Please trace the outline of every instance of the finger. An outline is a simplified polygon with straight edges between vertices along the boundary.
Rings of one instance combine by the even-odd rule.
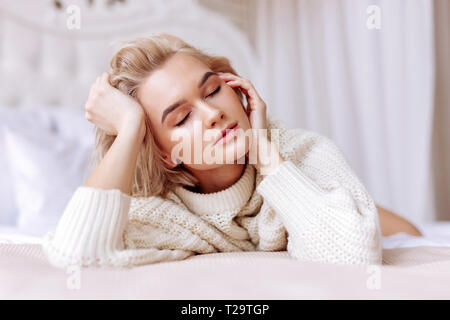
[[[94,90],[98,88],[99,88],[100,83],[101,79],[100,75],[99,77],[97,77],[95,82],[94,85]]]
[[[104,72],[101,77],[101,83],[104,84],[109,84],[109,74],[110,73]]]
[[[89,94],[89,98],[91,98],[95,91],[97,90],[99,81],[99,77],[97,77],[95,81],[92,84],[90,88]]]
[[[245,79],[230,73],[223,73],[219,72],[218,74],[220,78],[222,78],[226,83],[232,87],[240,86],[239,87],[243,90],[241,91],[245,94],[249,104],[255,104],[263,100],[261,98],[252,84],[249,80]]]
[[[242,91],[246,96],[249,102],[249,104],[253,104],[257,103],[261,101],[261,99],[253,85],[249,81],[245,80],[239,80],[241,79],[237,80],[233,80],[226,83],[232,87],[234,87],[239,86],[242,90]]]
[[[228,85],[233,88],[239,87],[240,88],[242,93],[245,95],[248,102],[248,104],[253,103],[253,100],[251,101],[252,98],[249,93],[247,89],[238,81],[228,81],[227,84]],[[251,108],[247,108],[247,112],[249,113]]]
[[[89,98],[91,97],[96,87],[96,83],[95,82],[91,85],[88,97]]]
[[[256,91],[250,81],[239,77],[233,76],[228,80],[226,80],[226,83],[233,86],[237,86],[237,85],[248,91],[252,90],[256,92]]]
[[[229,73],[218,73],[218,76],[223,79],[238,79],[239,77],[233,74]]]

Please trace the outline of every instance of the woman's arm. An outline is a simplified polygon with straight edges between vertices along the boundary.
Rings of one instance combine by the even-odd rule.
[[[124,237],[127,229],[133,229],[134,224],[130,222],[128,217],[131,200],[130,194],[137,158],[145,133],[144,113],[141,107],[133,100],[109,85],[107,75],[103,75],[92,87],[86,107],[86,118],[107,132],[116,137],[113,143],[98,166],[85,184],[76,190],[65,209],[54,232],[50,232],[44,236],[43,250],[51,264],[60,267],[71,265],[92,266],[124,266],[185,257],[193,253],[180,250],[171,250],[159,251],[153,248],[134,250],[125,250]]]
[[[112,189],[118,189],[127,194],[131,193],[132,182],[138,154],[146,132],[145,123],[145,112],[138,102],[134,99],[124,94],[109,84],[109,75],[105,72],[93,85],[87,102],[85,106],[86,112],[86,119],[93,123],[106,132],[117,137],[114,142],[99,165],[85,184],[85,186],[111,190]]]
[[[287,248],[291,256],[299,259],[320,262],[343,264],[380,264],[382,251],[381,240],[381,233],[377,211],[374,202],[350,167],[341,151],[330,139],[312,132],[302,133],[300,130],[295,151],[299,158],[292,158],[290,153],[281,154],[286,161],[281,163],[265,177],[257,187],[258,191],[276,212],[282,221],[289,235]]]
[[[194,254],[192,247],[184,246],[183,241],[179,242],[179,248],[167,249],[159,248],[157,241],[161,236],[161,230],[155,229],[144,221],[130,220],[131,197],[117,189],[106,190],[82,186],[76,190],[64,211],[55,231],[49,232],[45,235],[42,244],[43,251],[51,265],[58,267],[66,267],[74,265],[85,267],[127,267],[164,261],[181,260]],[[179,215],[187,213],[175,203],[166,201],[158,197],[151,197],[146,200],[146,209],[150,212],[154,211],[164,215],[172,213]],[[173,230],[180,232],[180,226],[174,225]],[[170,233],[162,236],[169,237]]]
[[[129,130],[121,131],[103,159],[86,184],[77,189],[66,207],[62,216],[59,221],[55,231],[47,233],[44,238],[42,247],[47,258],[52,265],[58,267],[66,267],[72,265],[87,267],[100,266],[130,267],[143,264],[183,259],[194,254],[193,251],[180,249],[164,250],[152,247],[138,248],[127,248],[125,241],[139,240],[138,233],[147,226],[137,221],[130,221],[129,216],[131,201],[129,194],[137,155],[142,142],[142,136],[137,127],[130,122]],[[148,210],[160,206],[164,200],[157,198],[147,200]],[[166,203],[164,208],[182,213],[178,207],[171,203]]]
[[[142,130],[140,129],[144,124],[144,119],[138,117],[129,120],[129,126],[118,134],[114,142],[98,166],[83,186],[103,189],[117,189],[127,194],[131,193],[132,182],[136,165],[137,158],[143,139]]]
[[[386,209],[378,205],[376,205],[378,212],[382,234],[384,236],[389,236],[397,233],[402,232],[415,236],[423,236],[421,232],[409,221],[397,215],[393,212]]]

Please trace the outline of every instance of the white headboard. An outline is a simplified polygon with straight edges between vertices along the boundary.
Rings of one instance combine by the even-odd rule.
[[[101,72],[109,70],[109,61],[121,41],[156,32],[168,32],[180,37],[184,40],[208,52],[228,57],[237,71],[244,77],[251,79],[258,79],[260,69],[258,59],[244,34],[223,16],[202,7],[194,0],[126,0],[107,6],[108,0],[58,0],[62,5],[59,10],[51,0],[5,0],[0,8],[0,106],[60,106],[82,108],[88,95],[90,85]],[[77,17],[79,9],[79,30],[73,22]]]

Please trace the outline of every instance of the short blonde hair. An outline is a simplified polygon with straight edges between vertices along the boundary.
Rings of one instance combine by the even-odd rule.
[[[111,69],[110,85],[137,99],[137,88],[156,70],[162,67],[167,60],[176,53],[187,53],[203,62],[214,72],[225,72],[237,75],[228,58],[220,56],[209,55],[173,35],[165,33],[158,33],[145,37],[141,37],[125,43],[113,56],[110,63]],[[166,197],[168,192],[176,186],[195,186],[199,181],[182,166],[172,169],[167,168],[164,164],[161,152],[152,134],[148,117],[146,117],[146,126],[147,130],[137,161],[132,188],[131,196],[140,197],[159,196]],[[94,167],[99,164],[115,140],[116,136],[107,135],[101,128],[95,127]],[[233,88],[243,105],[244,97],[239,88]]]

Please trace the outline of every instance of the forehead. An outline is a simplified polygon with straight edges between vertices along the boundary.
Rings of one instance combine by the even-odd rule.
[[[185,97],[191,90],[196,89],[198,82],[205,72],[210,70],[203,62],[187,54],[183,54],[177,53],[166,61],[163,67],[153,72],[140,87],[138,91],[138,96],[139,100],[145,109],[151,114],[159,114],[172,103]]]

